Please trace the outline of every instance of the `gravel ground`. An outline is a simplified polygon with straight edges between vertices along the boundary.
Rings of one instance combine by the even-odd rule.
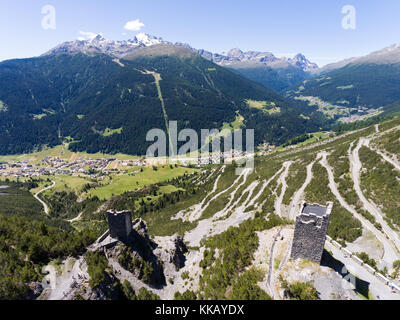
[[[306,282],[313,281],[315,287],[318,292],[321,299],[324,300],[362,300],[353,289],[351,285],[338,273],[329,267],[324,267],[312,262],[301,260],[297,260],[295,261],[290,261],[285,267],[282,273],[284,278],[290,283],[299,282]],[[280,292],[282,296],[282,290]]]
[[[377,261],[381,260],[384,254],[384,250],[382,245],[374,235],[373,233],[363,228],[363,235],[352,243],[347,244],[347,249],[353,252],[358,253],[363,252],[367,253],[370,257]]]

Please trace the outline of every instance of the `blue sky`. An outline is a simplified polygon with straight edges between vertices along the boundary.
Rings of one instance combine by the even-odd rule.
[[[400,41],[400,0],[394,0],[245,0],[110,0],[0,0],[0,37],[1,45],[0,60],[36,56],[64,41],[78,39],[79,31],[101,33],[107,38],[117,40],[131,38],[138,32],[123,30],[126,22],[138,19],[145,25],[140,31],[162,37],[166,40],[174,42],[186,42],[197,48],[201,48],[216,52],[223,52],[235,47],[245,50],[270,51],[277,55],[292,56],[297,53],[302,52],[311,60],[321,65],[350,57],[363,55]],[[355,30],[343,30],[341,22],[343,17],[342,10],[343,5],[353,5],[356,9],[357,24]],[[41,10],[44,5],[53,5],[56,10],[56,30],[44,30],[41,25],[43,17]]]

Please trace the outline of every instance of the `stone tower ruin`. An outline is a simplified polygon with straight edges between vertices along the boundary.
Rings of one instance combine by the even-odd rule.
[[[308,204],[303,202],[300,213],[296,218],[296,222],[293,242],[291,254],[291,259],[295,260],[298,259],[305,259],[313,261],[319,264],[321,261],[327,234],[330,216],[333,206],[333,202],[328,202],[326,206],[321,206],[317,204]]]
[[[123,242],[127,242],[132,231],[132,213],[129,211],[124,211],[118,212],[113,210],[107,211],[107,216],[109,227],[110,236]]]

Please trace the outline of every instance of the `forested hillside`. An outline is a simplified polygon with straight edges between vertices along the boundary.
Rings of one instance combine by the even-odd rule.
[[[85,252],[87,246],[95,240],[98,235],[89,228],[79,233],[65,221],[58,219],[50,219],[44,216],[42,212],[43,208],[37,200],[27,191],[35,186],[35,182],[28,182],[22,183],[18,182],[0,181],[1,188],[0,199],[1,206],[0,213],[0,263],[1,267],[0,274],[0,300],[36,299],[41,292],[40,286],[44,276],[42,268],[51,261],[77,255]]]
[[[329,65],[317,71],[314,77],[297,84],[287,91],[287,96],[301,104],[307,109],[317,109],[326,114],[328,118],[336,120],[353,121],[369,117],[378,113],[392,110],[392,104],[400,101],[400,96],[398,88],[400,84],[400,53],[398,45],[394,45],[360,58],[353,58],[341,61],[337,63]]]
[[[235,121],[239,113],[243,127],[256,129],[256,144],[265,141],[278,144],[303,133],[320,129],[318,113],[305,117],[293,106],[281,97],[258,84],[254,83],[208,61],[188,49],[167,45],[157,45],[139,50],[133,56],[118,60],[106,55],[97,54],[91,56],[79,53],[71,55],[50,55],[37,58],[7,61],[0,63],[0,154],[26,153],[37,149],[44,145],[50,146],[59,145],[66,136],[72,139],[71,149],[75,151],[138,154],[144,154],[149,144],[145,140],[147,131],[153,128],[165,129],[165,120],[160,99],[164,99],[167,119],[178,121],[178,129],[191,128],[198,131],[202,128],[218,128]],[[267,104],[274,104],[281,112],[272,114],[256,108],[250,108],[246,100],[263,101]],[[154,77],[159,77],[160,93]]]
[[[307,80],[296,86],[297,95],[308,96],[316,96],[332,104],[337,104],[350,107],[356,107],[377,108],[385,106],[400,100],[400,95],[397,89],[400,84],[400,69],[399,65],[385,64],[359,63],[352,63],[342,68],[329,72],[313,79]]]
[[[299,68],[289,65],[285,65],[281,67],[278,66],[274,68],[266,65],[254,63],[255,64],[247,63],[238,63],[233,65],[228,65],[227,68],[240,75],[255,82],[262,84],[265,87],[273,90],[277,92],[281,93],[294,85],[303,81],[311,77],[311,75],[304,71]]]
[[[334,203],[327,235],[339,242],[377,272],[361,280],[369,280],[370,286],[367,292],[354,290],[366,298],[375,294],[377,273],[398,278],[400,257],[396,249],[400,243],[398,235],[400,214],[398,210],[399,174],[399,117],[381,123],[321,140],[313,144],[292,146],[264,156],[256,156],[254,171],[246,170],[235,176],[236,164],[211,165],[198,170],[187,169],[170,179],[155,183],[133,184],[129,191],[109,195],[103,199],[91,195],[93,191],[100,191],[107,186],[93,180],[72,184],[74,180],[67,178],[41,196],[50,207],[49,217],[45,217],[38,202],[27,192],[45,187],[50,181],[42,179],[25,179],[24,183],[7,181],[1,182],[0,199],[4,205],[0,212],[0,236],[6,245],[1,248],[1,258],[6,267],[0,277],[3,284],[0,296],[5,299],[34,298],[43,291],[34,289],[43,278],[40,270],[52,260],[63,270],[70,270],[69,262],[74,266],[72,276],[80,275],[89,281],[71,287],[66,295],[59,295],[58,290],[46,292],[52,297],[71,299],[125,298],[134,299],[259,299],[281,298],[279,288],[295,288],[303,286],[292,280],[288,273],[299,275],[297,267],[313,271],[308,278],[301,278],[314,293],[311,297],[345,297],[339,286],[312,287],[310,280],[329,277],[329,283],[341,283],[342,279],[330,269],[335,267],[327,262],[321,267],[305,262],[294,262],[289,259],[294,222],[302,200],[323,205],[330,200]],[[108,252],[107,257],[93,247],[85,254],[89,245],[107,229],[106,210],[131,210],[137,231],[149,246],[118,246]],[[189,251],[178,251],[186,257],[171,269],[169,263],[174,260],[162,252],[178,242]],[[179,167],[171,165],[145,170],[179,172]],[[336,251],[324,252],[326,259],[340,259]],[[122,279],[116,270],[122,270],[126,277]],[[110,182],[122,175],[116,174],[109,178]],[[16,196],[19,204],[13,207],[12,201]],[[110,288],[121,294],[116,297]],[[306,297],[298,294],[299,300]],[[333,250],[327,241],[326,246]]]

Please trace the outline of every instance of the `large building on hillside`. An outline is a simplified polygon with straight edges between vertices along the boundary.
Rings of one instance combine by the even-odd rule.
[[[303,202],[300,213],[296,218],[296,222],[293,242],[291,254],[291,259],[305,259],[320,263],[321,261],[326,239],[330,217],[333,206],[333,202],[328,202],[326,206],[322,206],[317,204],[308,204]]]

